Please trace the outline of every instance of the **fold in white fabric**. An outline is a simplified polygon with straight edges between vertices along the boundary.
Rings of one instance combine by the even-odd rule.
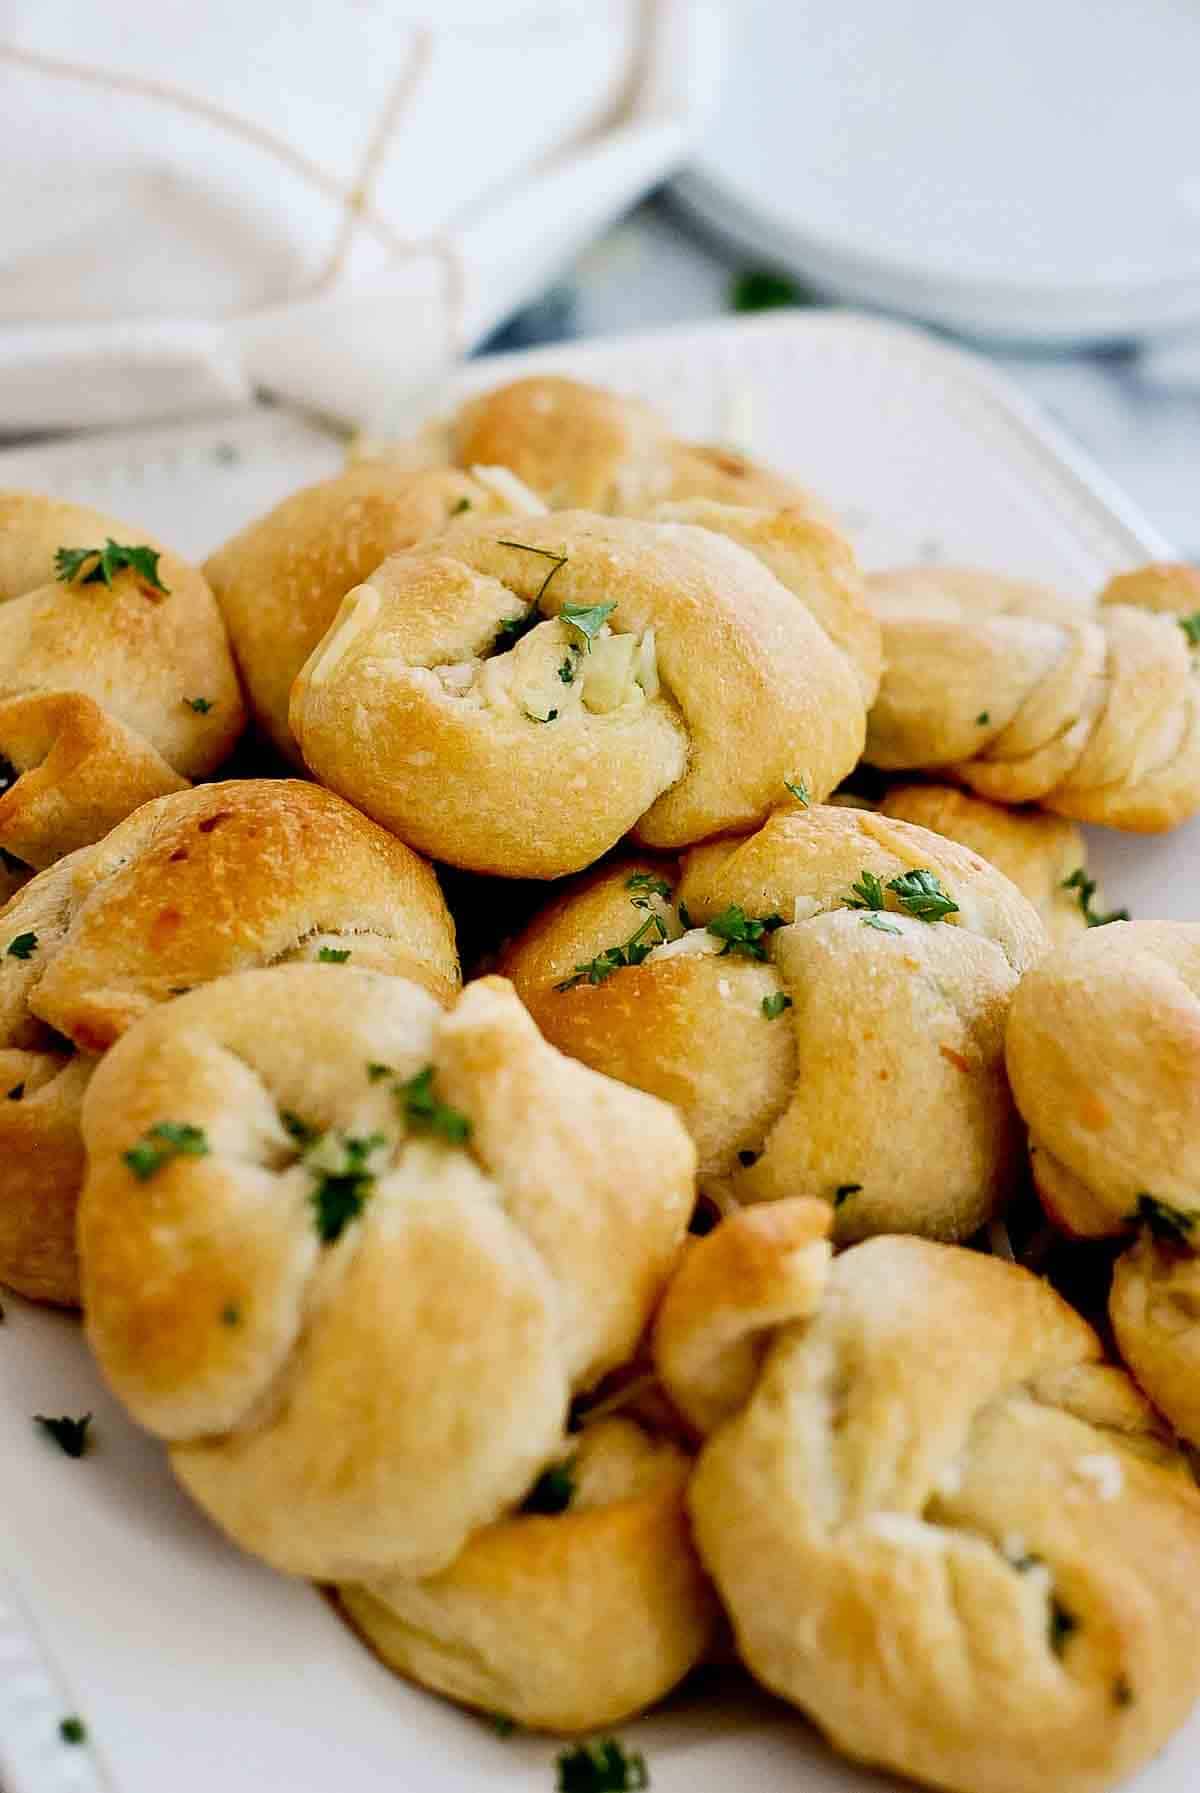
[[[424,384],[534,291],[587,239],[681,159],[710,99],[720,59],[721,6],[712,0],[313,0],[104,0],[0,0],[0,432],[117,424],[227,405],[259,388],[367,428],[379,423],[396,396]]]

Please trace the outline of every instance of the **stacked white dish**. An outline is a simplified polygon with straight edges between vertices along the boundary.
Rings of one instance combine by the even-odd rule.
[[[799,0],[747,0],[720,111],[677,191],[693,213],[746,253],[786,268],[840,298],[906,313],[978,336],[1059,345],[1150,334],[1200,320],[1200,162],[1185,130],[1200,54],[1200,12],[1173,1],[1012,0],[1005,8],[965,7],[953,0]]]

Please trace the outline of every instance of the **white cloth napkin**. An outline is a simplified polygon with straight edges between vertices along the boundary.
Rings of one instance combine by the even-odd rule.
[[[0,432],[125,423],[237,402],[258,387],[365,428],[387,427],[390,411],[537,289],[591,235],[680,161],[711,98],[722,55],[719,0],[209,0],[0,0]]]

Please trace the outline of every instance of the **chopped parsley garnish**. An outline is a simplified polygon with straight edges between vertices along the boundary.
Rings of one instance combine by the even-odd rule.
[[[796,305],[804,302],[804,291],[792,278],[773,270],[761,268],[748,268],[736,274],[731,283],[729,301],[731,309],[736,312],[752,312]]]
[[[673,894],[671,886],[666,880],[652,873],[646,872],[633,873],[624,886],[628,890],[657,895],[669,903]]]
[[[24,1095],[26,1086],[24,1082],[19,1082],[7,1091],[7,1099],[11,1101],[18,1101],[22,1099]]]
[[[680,901],[677,906],[677,911],[680,923],[684,930],[690,931],[696,926],[684,902]]]
[[[566,685],[572,685],[575,679],[575,664],[572,654],[577,650],[573,650],[564,657],[557,670],[557,677]]]
[[[29,960],[38,948],[39,938],[36,932],[25,932],[13,938],[7,946],[6,955],[22,960]]]
[[[861,1192],[863,1185],[856,1183],[850,1183],[837,1186],[833,1202],[834,1209],[838,1208],[857,1193]]]
[[[990,720],[990,715],[988,711],[981,711],[976,718],[976,726],[985,726],[989,724]]]
[[[844,900],[847,907],[871,912],[863,917],[864,923],[884,932],[898,934],[902,931],[879,917],[886,908],[887,891],[893,894],[901,908],[918,919],[932,923],[960,910],[959,906],[943,889],[936,875],[928,870],[919,868],[892,878],[885,887],[880,878],[868,870],[862,872],[859,880],[851,886],[852,894]]]
[[[235,1303],[228,1303],[222,1308],[220,1317],[222,1324],[228,1327],[236,1327],[241,1324],[242,1314],[240,1306]]]
[[[959,906],[943,889],[937,876],[929,870],[919,868],[891,879],[887,887],[896,897],[901,906],[916,918],[928,922],[940,920],[950,914],[959,912]]]
[[[1195,1225],[1195,1215],[1170,1206],[1147,1193],[1140,1193],[1137,1198],[1137,1206],[1129,1218],[1132,1224],[1147,1227],[1153,1236],[1161,1242],[1178,1246],[1187,1245]]]
[[[847,907],[858,909],[883,910],[886,905],[884,888],[879,878],[865,869],[857,882],[851,886],[852,895],[845,900]]]
[[[627,1752],[616,1738],[605,1738],[582,1743],[560,1752],[557,1758],[557,1793],[638,1793],[649,1786],[649,1777],[643,1756],[637,1752]]]
[[[1050,1648],[1056,1656],[1062,1657],[1067,1643],[1072,1635],[1079,1630],[1080,1621],[1053,1595],[1050,1602],[1049,1633]]]
[[[902,935],[902,930],[887,920],[879,912],[871,912],[860,917],[862,925],[870,927],[878,931],[897,936]]]
[[[802,775],[798,775],[795,779],[784,779],[785,787],[798,804],[806,808],[811,805],[811,793],[806,781]]]
[[[59,1726],[59,1734],[63,1742],[72,1745],[81,1745],[87,1740],[87,1730],[83,1722],[78,1716],[72,1715],[61,1720]]]
[[[561,619],[579,631],[584,637],[587,645],[584,651],[590,651],[591,642],[598,637],[608,618],[617,607],[616,601],[609,601],[590,606],[581,606],[569,603],[564,604],[559,614]]]
[[[748,916],[740,905],[732,904],[706,924],[707,931],[724,942],[720,956],[733,953],[758,961],[764,961],[768,958],[763,937],[785,925],[783,916],[773,914],[761,919]]]
[[[1127,1677],[1122,1674],[1117,1676],[1113,1684],[1112,1695],[1114,1705],[1119,1708],[1128,1708],[1136,1702],[1132,1686]]]
[[[321,946],[318,952],[318,963],[344,964],[351,958],[351,949],[337,949],[327,946]]]
[[[522,1506],[522,1511],[528,1514],[553,1516],[565,1512],[569,1507],[575,1492],[575,1486],[571,1461],[552,1465],[543,1472],[531,1489]]]
[[[333,1244],[341,1237],[346,1228],[361,1212],[374,1187],[375,1175],[368,1167],[371,1155],[387,1143],[384,1135],[377,1133],[365,1137],[345,1135],[340,1140],[341,1161],[332,1169],[312,1163],[309,1168],[317,1183],[310,1196],[321,1244]]]
[[[392,1067],[380,1062],[369,1062],[367,1068],[368,1082],[375,1083],[394,1075]]]
[[[1092,906],[1092,901],[1097,889],[1097,881],[1088,877],[1083,867],[1077,867],[1062,883],[1061,888],[1076,891],[1080,909],[1089,928],[1106,925],[1119,921],[1130,920],[1129,910],[1122,908],[1106,913],[1097,912]]]
[[[589,962],[577,964],[573,975],[554,986],[559,991],[565,991],[585,982],[595,986],[601,984],[617,970],[641,964],[655,946],[666,941],[669,937],[666,927],[657,912],[650,912],[626,942],[605,949]],[[646,936],[653,931],[658,937],[647,941]]]
[[[500,539],[497,544],[531,553],[554,562],[542,583],[533,601],[533,609],[535,620],[539,620],[536,614],[542,598],[550,582],[563,565],[567,564],[567,556],[557,554],[550,550],[511,540]]]
[[[1200,610],[1189,615],[1178,618],[1179,625],[1183,631],[1190,646],[1200,645]]]
[[[111,589],[114,574],[123,569],[131,570],[164,595],[169,595],[169,589],[161,579],[158,570],[160,553],[145,545],[133,546],[118,544],[110,537],[103,548],[58,548],[55,557],[56,578],[61,582],[85,584],[99,581]],[[88,561],[95,561],[90,569],[81,575],[81,570]]]
[[[526,709],[524,713],[528,719],[537,724],[549,724],[558,718],[559,712],[557,708],[551,708],[545,716],[540,716]]]
[[[94,1416],[90,1412],[77,1419],[68,1416],[50,1417],[40,1414],[35,1415],[35,1421],[59,1446],[68,1457],[78,1459],[83,1457],[88,1447],[88,1429]]]
[[[201,696],[193,698],[187,698],[183,700],[188,707],[197,714],[208,714],[213,708],[213,701]]]
[[[500,1738],[507,1738],[513,1735],[517,1728],[516,1721],[509,1715],[497,1712],[486,1715],[487,1721]]]
[[[787,1009],[793,1006],[792,997],[782,992],[777,992],[762,999],[762,1012],[767,1019],[776,1019]]]
[[[396,1096],[401,1112],[410,1131],[434,1134],[453,1144],[464,1144],[471,1135],[471,1122],[465,1114],[441,1101],[433,1091],[434,1068],[430,1064],[411,1079],[397,1085]]]
[[[452,508],[450,512],[450,516],[457,516],[469,511],[472,507],[471,499],[466,496],[462,496]]]
[[[147,1181],[160,1171],[168,1162],[177,1157],[202,1157],[209,1154],[210,1147],[204,1130],[191,1124],[163,1121],[149,1128],[135,1145],[122,1154],[124,1162],[139,1180]]]
[[[500,652],[510,648],[543,619],[535,606],[520,616],[502,620],[498,626],[495,643]]]

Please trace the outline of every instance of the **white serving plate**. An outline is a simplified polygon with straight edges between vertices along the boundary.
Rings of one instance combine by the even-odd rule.
[[[1004,6],[964,5],[958,0],[742,0],[729,73],[719,107],[676,191],[689,207],[746,253],[793,269],[842,299],[901,311],[978,335],[1061,343],[1162,331],[1200,318],[1200,165],[1178,122],[1188,112],[1200,50],[1200,11],[1177,0],[1008,0]]]
[[[552,1793],[554,1742],[494,1736],[484,1724],[388,1675],[309,1587],[281,1579],[228,1545],[172,1484],[159,1447],[134,1429],[103,1389],[74,1321],[5,1295],[0,1358],[0,1785],[6,1793],[331,1793]],[[735,423],[755,451],[821,488],[841,511],[869,565],[915,556],[965,558],[1084,589],[1167,546],[1011,389],[975,360],[911,330],[838,313],[735,320],[648,336],[570,345],[468,365],[453,383],[463,393],[531,368],[557,368],[647,395],[685,431],[727,437]],[[187,426],[0,454],[0,485],[35,485],[127,513],[197,554],[290,487],[336,467],[341,447],[326,433],[282,413],[254,411]],[[838,1763],[796,1714],[732,1680],[716,1694],[683,1696],[622,1734],[647,1755],[655,1793],[736,1786],[740,1793],[895,1793],[898,1783]],[[1159,841],[1095,835],[1093,843],[1113,898],[1144,914],[1200,914],[1192,889],[1200,832],[1195,825]],[[1133,1784],[1137,1793],[1193,1793],[1200,1775],[1200,1715]],[[71,1462],[35,1430],[31,1415],[95,1412],[93,1450]],[[83,1715],[90,1745],[71,1749],[57,1735],[61,1717]],[[233,445],[238,460],[217,459],[218,444]]]

